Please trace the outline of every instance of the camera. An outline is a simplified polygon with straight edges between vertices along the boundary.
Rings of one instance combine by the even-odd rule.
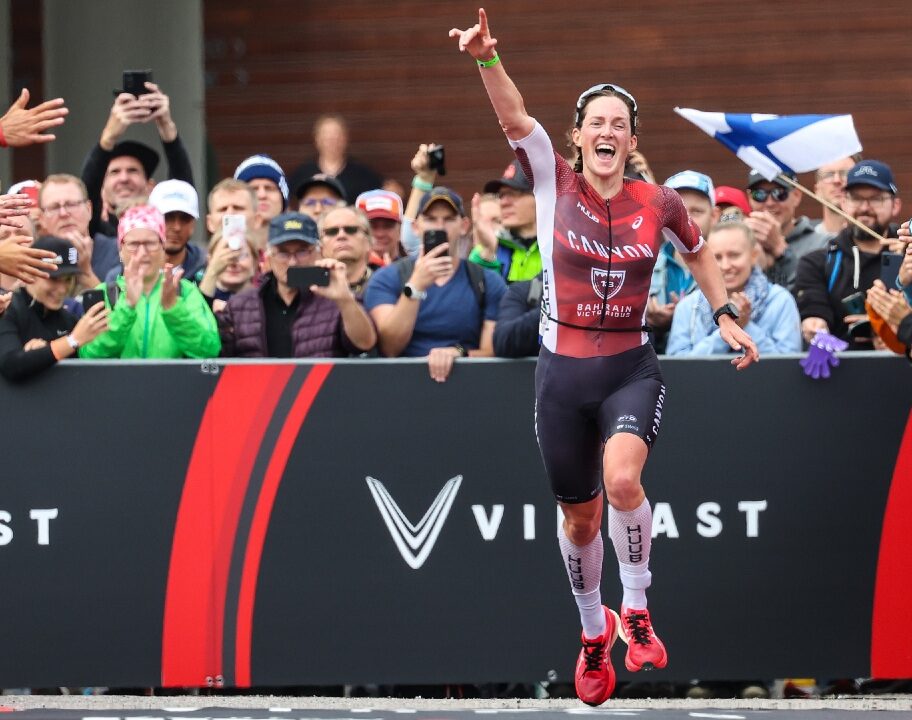
[[[442,176],[446,175],[445,160],[445,152],[444,145],[433,145],[428,148],[428,165],[429,169],[435,171]]]
[[[115,97],[121,93],[128,93],[137,97],[152,92],[144,86],[146,82],[152,82],[152,69],[145,70],[124,70],[122,74],[122,90],[114,90]]]

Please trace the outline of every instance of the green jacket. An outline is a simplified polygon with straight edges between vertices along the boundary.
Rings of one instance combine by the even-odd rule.
[[[160,359],[188,357],[193,358],[218,358],[221,346],[216,321],[203,296],[194,283],[181,279],[179,298],[171,309],[165,311],[160,304],[161,280],[156,284],[148,295],[143,294],[132,309],[126,302],[125,283],[123,276],[118,276],[116,282],[120,292],[109,318],[109,329],[79,349],[79,356],[83,358],[151,358]],[[104,290],[106,307],[111,308],[107,286],[102,284],[99,288]]]
[[[541,257],[537,241],[533,241],[528,248],[521,242],[509,235],[500,235],[494,261],[488,261],[481,257],[481,246],[475,246],[470,253],[468,260],[499,273],[509,283],[534,279],[542,269]]]

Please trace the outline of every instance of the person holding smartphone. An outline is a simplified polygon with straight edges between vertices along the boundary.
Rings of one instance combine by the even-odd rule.
[[[217,313],[223,357],[342,357],[370,352],[376,344],[377,337],[374,325],[350,289],[344,262],[321,257],[317,225],[312,218],[301,213],[291,212],[276,216],[269,224],[268,244],[265,257],[268,269],[259,287],[247,289],[232,296],[224,309]]]
[[[754,342],[736,323],[737,311],[729,303],[718,265],[674,190],[623,177],[627,158],[637,147],[637,103],[631,94],[617,85],[602,83],[585,90],[576,101],[571,137],[577,156],[573,166],[557,153],[543,127],[526,112],[522,96],[504,69],[483,9],[478,10],[478,23],[464,31],[454,27],[449,34],[473,58],[498,120],[534,191],[543,274],[541,348],[536,371],[536,433],[549,480],[565,517],[558,530],[558,542],[582,623],[582,648],[577,661],[575,683],[579,699],[593,706],[605,702],[614,690],[615,676],[609,653],[619,633],[629,643],[625,663],[629,671],[665,667],[669,656],[654,630],[645,595],[652,579],[649,568],[652,515],[641,481],[644,466],[659,430],[666,392],[658,362],[643,326],[653,265],[663,238],[672,239],[708,300],[723,340],[739,353],[733,364],[741,370],[759,358]],[[619,563],[623,597],[619,614],[603,605],[600,587],[603,553],[601,528],[605,496],[609,501],[608,530]]]
[[[43,371],[64,359],[74,357],[79,347],[89,342],[108,329],[108,313],[103,303],[87,309],[79,320],[64,307],[64,301],[74,293],[78,277],[81,272],[76,247],[68,239],[46,236],[37,240],[32,247],[54,254],[47,264],[49,278],[41,278],[8,294],[10,304],[0,321],[0,372],[7,380],[19,381]]]

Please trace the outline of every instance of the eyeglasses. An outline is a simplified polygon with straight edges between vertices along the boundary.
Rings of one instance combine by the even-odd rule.
[[[847,193],[846,200],[853,205],[860,207],[866,203],[875,208],[884,206],[888,201],[892,199],[892,195],[886,194],[882,194],[869,197],[861,197],[852,193]]]
[[[122,248],[130,253],[134,253],[141,249],[143,249],[150,254],[155,252],[163,247],[162,242],[158,240],[149,240],[147,241],[127,241],[123,243]]]
[[[301,201],[301,205],[311,208],[314,208],[318,206],[327,207],[333,207],[341,203],[340,199],[326,198],[309,198]]]
[[[587,99],[591,96],[606,90],[611,91],[621,96],[630,101],[633,111],[631,121],[634,129],[636,126],[636,119],[638,111],[638,107],[636,101],[632,95],[622,87],[606,83],[592,86],[581,94],[577,100],[576,109],[576,125],[580,125],[580,120],[581,112],[586,103]]]
[[[293,252],[279,249],[273,249],[271,252],[272,256],[281,261],[286,262],[293,256],[297,262],[308,260],[315,251],[316,247],[312,245],[309,247],[297,250]]]
[[[336,237],[341,232],[349,236],[354,236],[359,232],[364,230],[358,226],[343,225],[345,226],[330,227],[326,227],[322,230],[325,237]]]
[[[81,200],[77,201],[69,201],[62,203],[52,204],[41,209],[43,213],[49,216],[55,216],[60,214],[62,210],[66,210],[68,214],[72,214],[82,207],[83,207],[87,200]]]
[[[848,170],[843,170],[839,171],[827,171],[818,173],[817,177],[819,181],[831,182],[837,179],[844,181],[848,178]]]
[[[770,190],[759,188],[750,190],[750,195],[753,200],[759,203],[764,203],[770,196],[777,202],[782,202],[790,195],[790,189],[781,187],[777,187]]]

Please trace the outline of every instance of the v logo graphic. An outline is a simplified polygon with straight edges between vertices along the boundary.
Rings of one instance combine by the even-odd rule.
[[[419,569],[424,563],[432,550],[457,494],[463,478],[459,475],[447,481],[425,514],[417,524],[412,524],[399,507],[383,484],[375,478],[366,477],[366,481],[376,504],[387,527],[400,553],[407,564],[413,569]]]

